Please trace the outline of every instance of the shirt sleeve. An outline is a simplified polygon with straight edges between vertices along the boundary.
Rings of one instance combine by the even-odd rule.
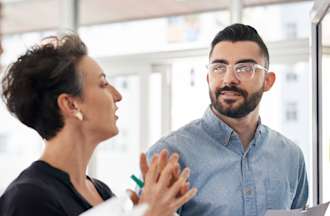
[[[6,215],[7,216],[28,216],[37,215],[58,216],[62,216],[66,215],[54,198],[52,198],[50,194],[42,188],[38,186],[30,184],[21,184],[15,185],[13,187],[6,191],[0,199],[0,215],[2,216]]]
[[[292,209],[304,208],[307,202],[308,198],[308,183],[307,174],[303,154],[300,150],[299,172],[298,181],[298,183],[296,191],[291,208]]]

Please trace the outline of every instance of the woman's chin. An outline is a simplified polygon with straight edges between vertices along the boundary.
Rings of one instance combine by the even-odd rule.
[[[119,133],[119,131],[117,127],[113,128],[112,129],[109,133],[109,138],[111,138],[115,136]]]

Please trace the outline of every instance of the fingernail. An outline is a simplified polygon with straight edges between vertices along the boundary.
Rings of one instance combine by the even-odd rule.
[[[196,189],[195,187],[191,189],[191,193],[194,197],[196,195],[198,190],[197,191],[197,187]]]
[[[184,175],[187,179],[190,175],[190,169],[189,168],[185,168],[184,173]]]

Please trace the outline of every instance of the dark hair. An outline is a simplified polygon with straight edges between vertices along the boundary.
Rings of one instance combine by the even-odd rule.
[[[241,41],[252,41],[256,43],[257,43],[260,48],[261,52],[265,59],[265,67],[268,68],[269,66],[269,55],[268,50],[264,42],[258,33],[256,29],[248,25],[241,24],[237,23],[229,26],[219,32],[218,33],[213,40],[211,44],[211,49],[209,55],[210,58],[214,48],[219,42],[226,41],[230,41],[234,42]]]
[[[87,55],[87,49],[84,43],[80,39],[78,35],[69,33],[61,37],[54,36],[45,38],[41,43],[41,45],[37,45],[28,50],[25,54],[21,56],[9,67],[2,80],[2,97],[9,111],[17,117],[21,122],[37,131],[46,140],[53,138],[64,125],[64,120],[57,103],[57,99],[60,94],[65,93],[80,97],[82,94],[82,78],[76,68],[77,63],[83,56]]]

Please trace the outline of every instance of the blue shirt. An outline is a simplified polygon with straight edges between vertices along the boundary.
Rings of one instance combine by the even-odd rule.
[[[259,122],[255,135],[245,152],[236,132],[213,114],[209,107],[203,117],[190,123],[160,140],[149,149],[147,156],[150,161],[153,154],[160,151],[164,148],[168,149],[170,153],[177,152],[180,156],[179,164],[183,167],[188,167],[192,170],[189,180],[191,185],[198,188],[197,196],[185,204],[179,211],[180,216],[263,216],[267,209],[292,209],[305,207],[308,196],[308,184],[303,153],[297,145],[282,135]]]

